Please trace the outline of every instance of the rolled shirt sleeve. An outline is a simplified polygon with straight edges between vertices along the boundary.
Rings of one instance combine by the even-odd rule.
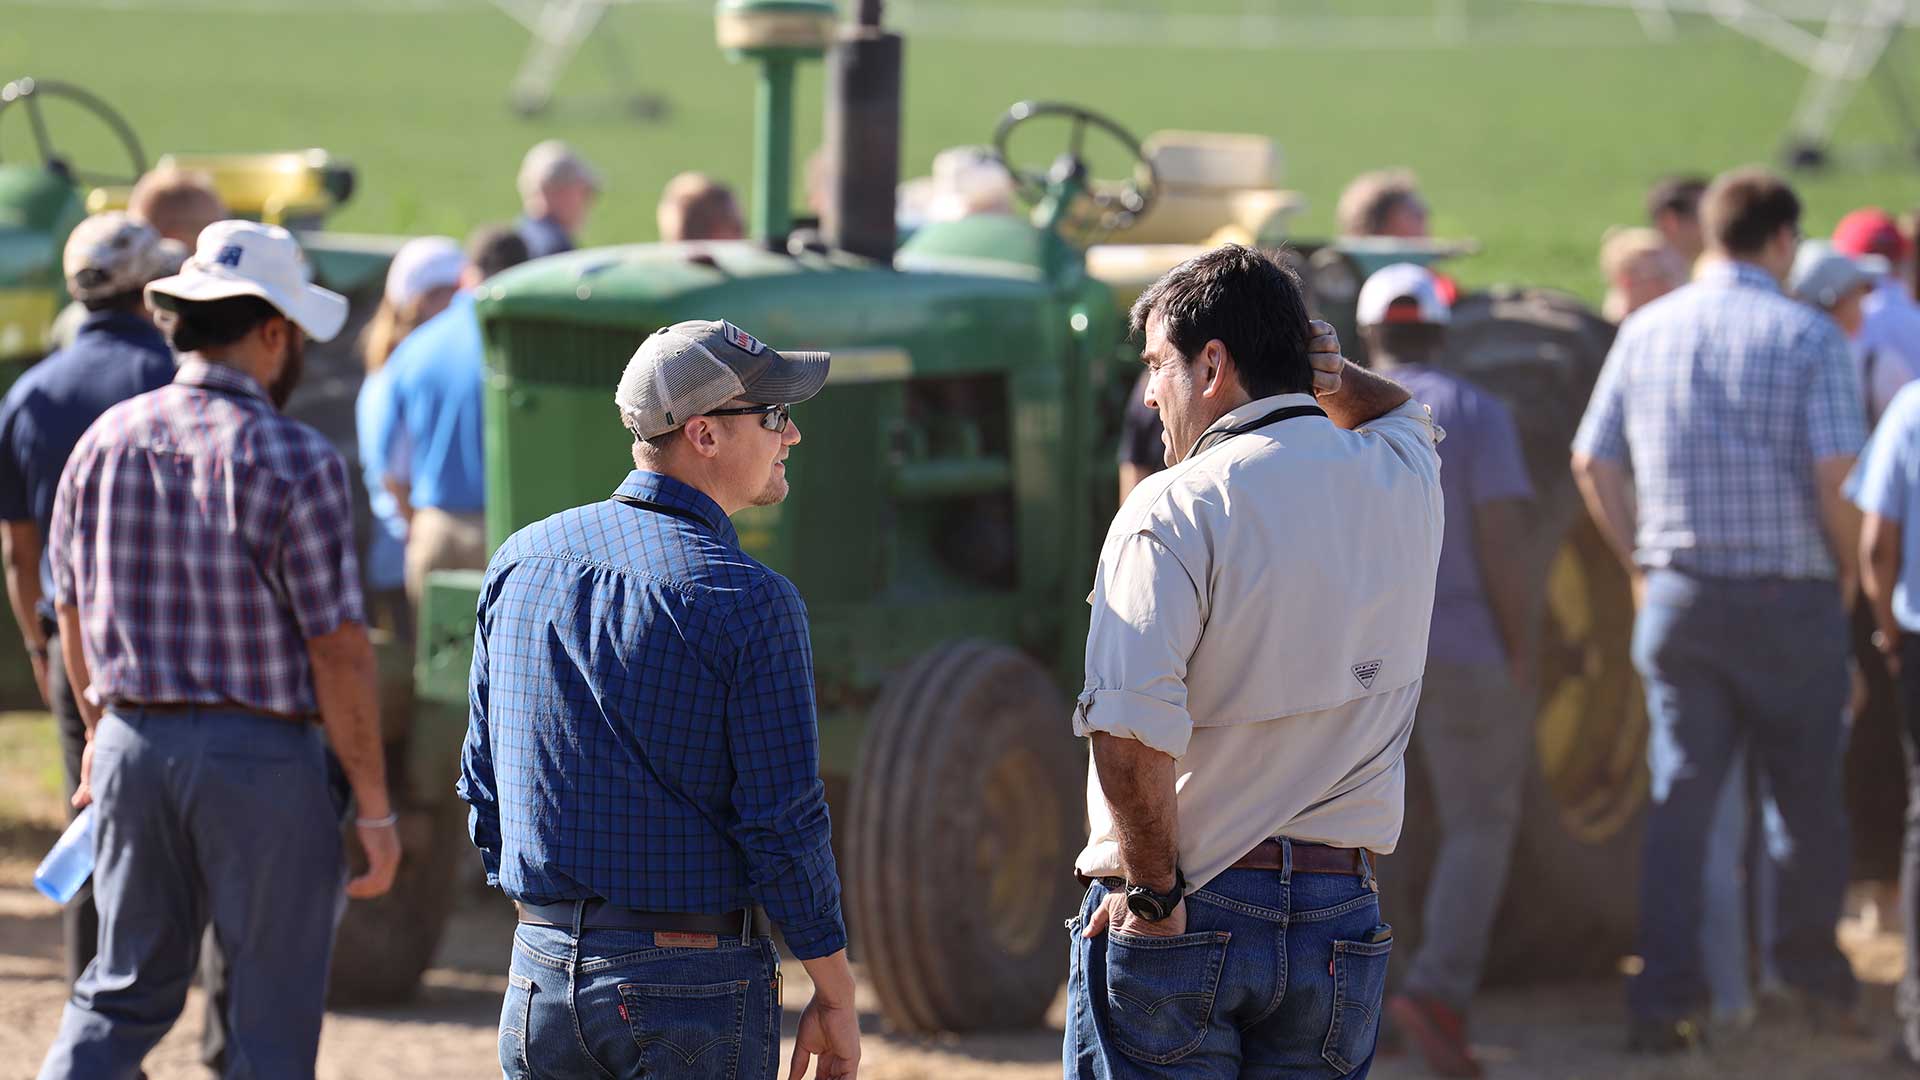
[[[819,767],[813,668],[805,608],[795,588],[783,578],[773,575],[743,598],[726,620],[726,636],[735,646],[727,719],[728,750],[735,770],[732,800],[736,818],[729,830],[747,859],[752,893],[779,927],[796,958],[804,960],[828,955],[846,947],[839,881],[831,847],[831,828]]]
[[[309,640],[329,634],[347,622],[364,622],[363,600],[353,540],[351,498],[344,460],[330,452],[290,491],[277,566],[280,583],[302,636]]]
[[[77,587],[72,556],[74,517],[79,508],[76,504],[83,497],[81,490],[96,467],[94,444],[90,434],[84,435],[67,461],[56,489],[45,545],[45,556],[52,585],[52,603],[69,607],[77,604]]]
[[[1204,624],[1203,596],[1195,577],[1166,544],[1149,532],[1139,530],[1114,542],[1102,557],[1092,598],[1093,608],[1086,651],[1086,682],[1074,712],[1074,734],[1086,738],[1097,732],[1134,739],[1177,759],[1185,755],[1194,725],[1187,707],[1186,671]]]
[[[1628,458],[1625,428],[1624,373],[1632,343],[1631,328],[1623,332],[1610,351],[1601,371],[1572,445],[1573,452],[1598,460],[1620,462]]]
[[[1859,462],[1849,476],[1844,493],[1862,511],[1905,525],[1909,493],[1920,480],[1920,454],[1916,454],[1916,444],[1920,442],[1920,383],[1899,392],[1867,443]]]
[[[1813,457],[1819,459],[1851,456],[1859,453],[1866,437],[1865,411],[1859,375],[1845,341],[1837,327],[1823,319],[1808,331],[1807,339],[1797,352],[1808,357],[1813,366],[1806,395],[1808,444]]]

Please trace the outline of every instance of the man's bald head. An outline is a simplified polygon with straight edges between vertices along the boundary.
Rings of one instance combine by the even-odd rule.
[[[745,232],[737,202],[731,188],[716,179],[698,172],[684,172],[674,177],[667,185],[657,209],[657,221],[662,241],[670,242],[701,240],[735,240],[744,238]]]
[[[169,168],[149,171],[135,184],[130,195],[127,211],[131,216],[149,225],[164,238],[178,241],[190,250],[195,247],[200,232],[208,225],[231,216],[208,176],[201,173]]]

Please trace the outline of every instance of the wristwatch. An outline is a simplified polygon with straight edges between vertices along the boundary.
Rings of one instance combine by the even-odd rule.
[[[1144,885],[1129,883],[1125,890],[1128,909],[1133,915],[1150,922],[1160,922],[1169,918],[1179,903],[1186,889],[1186,883],[1183,872],[1176,866],[1176,881],[1171,893],[1160,893]]]

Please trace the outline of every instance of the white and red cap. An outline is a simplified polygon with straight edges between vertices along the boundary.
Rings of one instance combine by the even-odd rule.
[[[678,428],[691,419],[736,398],[752,404],[794,404],[815,396],[825,383],[831,359],[828,352],[775,351],[729,321],[694,320],[663,327],[648,337],[628,362],[616,391],[616,403],[627,426],[642,438],[652,438]]]
[[[395,308],[406,309],[417,303],[420,298],[435,289],[456,286],[468,263],[457,242],[446,236],[427,236],[408,240],[396,253],[390,264],[383,291],[384,299]]]
[[[174,301],[201,302],[253,295],[268,302],[318,342],[329,341],[339,333],[348,315],[348,302],[343,296],[312,284],[308,263],[296,239],[284,228],[243,220],[213,222],[200,233],[196,250],[177,275],[156,280],[146,286],[146,297],[150,306],[171,309]]]
[[[1361,327],[1394,323],[1408,323],[1445,325],[1450,322],[1451,312],[1446,292],[1437,276],[1425,266],[1405,262],[1388,265],[1377,271],[1366,280],[1358,295],[1356,307],[1356,322]]]

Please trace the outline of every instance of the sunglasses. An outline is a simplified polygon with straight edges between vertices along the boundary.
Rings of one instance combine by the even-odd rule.
[[[761,426],[772,432],[780,433],[786,430],[790,422],[792,404],[773,404],[709,410],[703,415],[714,416],[739,415],[758,415],[762,417]]]

